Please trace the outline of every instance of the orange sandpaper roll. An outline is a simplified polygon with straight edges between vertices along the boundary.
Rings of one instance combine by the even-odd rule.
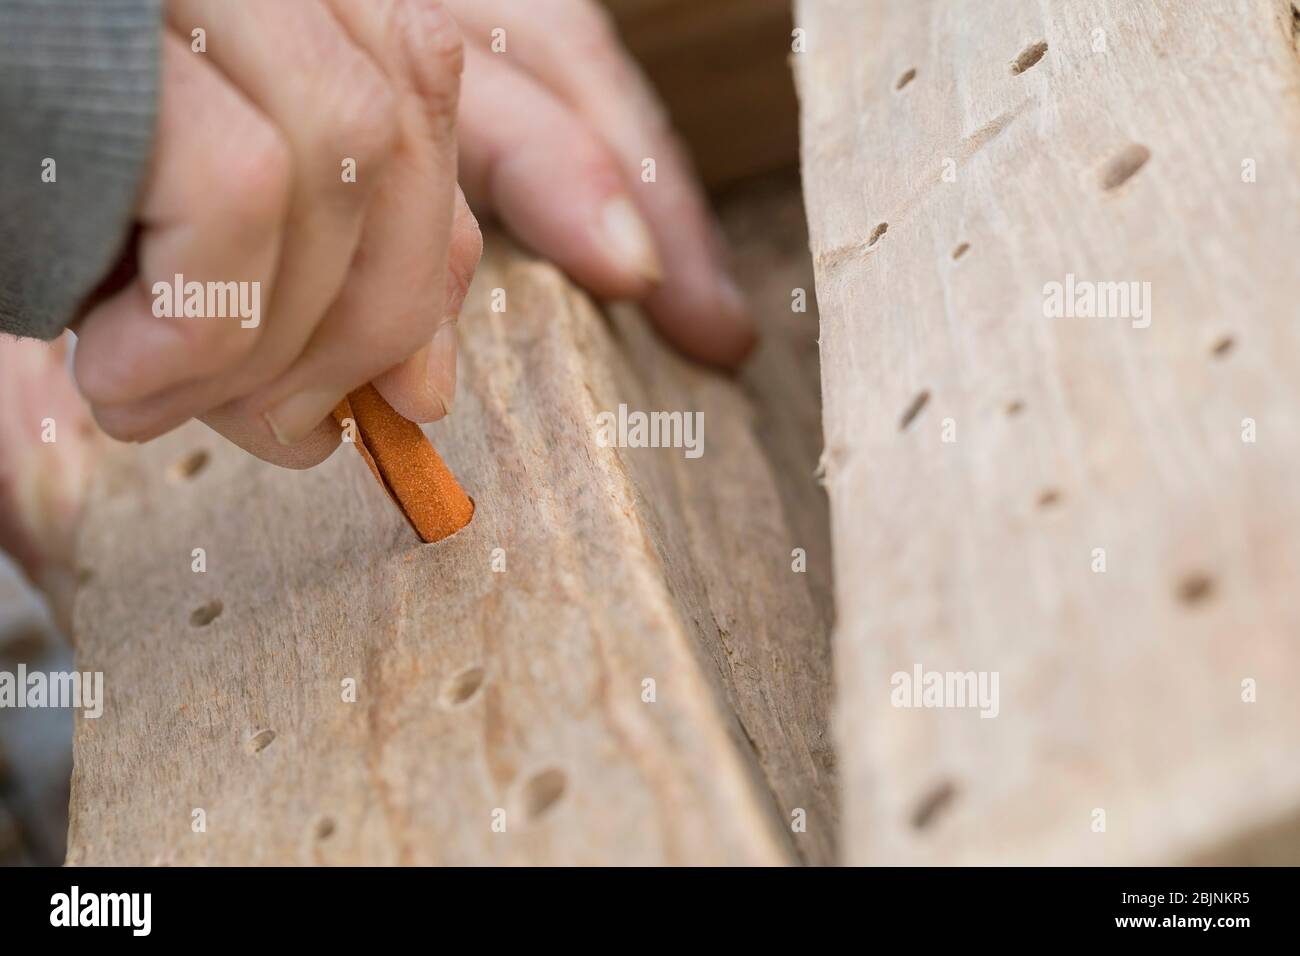
[[[404,514],[422,541],[432,543],[451,535],[468,525],[474,511],[474,505],[419,427],[396,412],[370,384],[351,392],[333,411],[333,417],[341,426],[349,417],[355,424],[355,445],[377,480]]]

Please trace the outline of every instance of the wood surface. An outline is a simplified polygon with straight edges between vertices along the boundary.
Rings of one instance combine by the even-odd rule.
[[[91,492],[79,550],[84,567],[75,608],[78,668],[105,671],[106,713],[98,720],[77,719],[68,861],[77,864],[659,864],[830,862],[837,824],[829,731],[828,579],[810,446],[817,444],[815,376],[787,379],[736,380],[692,366],[666,348],[630,306],[601,312],[558,271],[492,238],[463,313],[460,386],[455,413],[426,431],[477,504],[470,527],[439,544],[421,545],[351,448],[310,472],[284,472],[251,459],[195,424],[146,447],[114,446]],[[622,403],[633,409],[701,411],[705,454],[689,461],[680,449],[603,448],[595,440],[594,416]],[[808,347],[788,356],[796,331],[787,328],[762,347],[753,370],[807,367]],[[774,476],[772,448],[802,470],[802,480]],[[791,571],[796,547],[824,560],[807,574]],[[192,550],[206,548],[207,572],[192,572]],[[489,310],[493,289],[505,289],[507,312]],[[759,270],[769,253],[758,249],[742,265]],[[341,699],[346,679],[356,681],[356,703]],[[207,832],[194,832],[195,809],[203,809]],[[496,810],[505,810],[505,833],[492,829]],[[645,680],[655,681],[655,702],[644,702]],[[773,301],[789,313],[789,286]]]
[[[835,643],[846,862],[858,864],[1300,862],[1300,495],[1296,494],[1300,447],[1300,276],[1293,255],[1300,228],[1300,12],[1277,0],[1022,2],[1015,0],[799,0],[795,23],[807,30],[809,52],[793,57],[802,108],[803,173],[822,322],[821,357],[838,620]],[[1070,274],[1086,280],[1151,282],[1151,325],[1141,329],[1125,318],[1047,318],[1044,288]],[[1001,712],[892,706],[892,676],[921,664],[927,671],[999,673]],[[1244,680],[1256,681],[1257,701],[1243,702]],[[1244,419],[1256,424],[1256,441],[1243,441]],[[1093,571],[1097,548],[1105,549],[1106,571]]]

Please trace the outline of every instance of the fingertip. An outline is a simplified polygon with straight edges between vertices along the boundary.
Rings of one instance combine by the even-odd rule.
[[[746,298],[734,280],[727,274],[721,278],[719,285],[717,314],[719,318],[716,323],[719,363],[733,367],[740,365],[753,351],[759,340],[758,329]]]
[[[529,246],[541,252],[585,288],[602,299],[641,301],[654,292],[664,277],[663,260],[645,216],[624,190],[613,162],[598,161],[596,171],[558,188],[548,185],[557,181],[549,164],[521,155],[515,163],[505,163],[499,171],[493,205],[509,230]]]
[[[300,470],[311,468],[329,458],[341,442],[342,430],[332,419],[323,421],[303,439],[291,445],[284,445],[279,442],[262,416],[250,414],[236,403],[204,415],[200,419],[205,425],[228,440],[261,460],[287,469]]]
[[[373,385],[380,394],[402,417],[417,423],[430,423],[444,418],[452,410],[456,383],[456,323],[453,319],[439,328],[432,342],[395,367],[388,370],[374,380]]]
[[[758,344],[759,336],[744,296],[729,278],[723,277],[709,295],[693,294],[689,288],[678,285],[663,286],[647,300],[646,306],[657,325],[671,342],[692,358],[710,365],[733,370],[741,365]]]
[[[159,437],[177,426],[182,422],[163,423],[145,409],[145,403],[129,403],[122,405],[91,405],[92,416],[100,430],[115,441],[126,443],[141,443]]]
[[[751,325],[737,325],[718,327],[712,335],[696,345],[682,347],[701,362],[728,370],[737,370],[752,354],[759,342],[759,336],[756,328]]]
[[[756,330],[751,328],[733,330],[718,337],[701,357],[702,361],[730,370],[738,370],[753,353],[759,342],[759,336]]]

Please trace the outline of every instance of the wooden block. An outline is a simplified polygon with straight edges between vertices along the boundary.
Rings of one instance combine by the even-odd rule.
[[[263,466],[194,425],[147,447],[114,449],[90,495],[79,559],[94,571],[75,604],[79,668],[105,671],[106,713],[77,723],[68,861],[85,864],[781,863],[830,861],[837,822],[826,720],[830,673],[823,612],[804,575],[792,572],[792,549],[804,546],[755,428],[755,406],[735,380],[690,365],[663,346],[632,308],[604,315],[554,269],[491,240],[462,317],[461,386],[454,415],[426,431],[477,504],[469,528],[435,545],[421,545],[354,453],[344,449],[319,468],[298,473]],[[628,409],[703,413],[704,454],[688,459],[680,448],[602,448],[595,439],[598,414]],[[205,548],[206,573],[191,571],[195,548]],[[506,312],[489,310],[495,289],[505,290]]]
[[[1300,230],[1300,70],[1292,5],[1284,2],[987,2],[801,0],[795,12],[810,49],[794,58],[802,105],[803,170],[821,316],[827,476],[835,551],[839,740],[844,771],[845,862],[861,864],[1138,864],[1260,860],[1300,863],[1300,842],[1277,842],[1300,823],[1300,674],[1294,638],[1300,631],[1300,499],[1295,490],[1300,461],[1300,280],[1291,253]],[[891,680],[920,666],[927,672],[999,674],[1001,703],[995,720],[971,710],[893,706]],[[1107,304],[1108,317],[1049,318],[1054,287],[1072,283],[1149,283],[1149,319]]]

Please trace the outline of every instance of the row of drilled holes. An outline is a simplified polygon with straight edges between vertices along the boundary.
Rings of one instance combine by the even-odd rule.
[[[1011,62],[1010,71],[1013,76],[1022,74],[1035,65],[1043,58],[1048,49],[1048,43],[1040,40],[1029,45]],[[909,68],[900,76],[895,85],[895,90],[900,91],[907,87],[916,77],[918,72],[916,68]]]
[[[1101,188],[1105,191],[1115,190],[1129,180],[1150,160],[1151,152],[1146,146],[1134,143],[1125,146],[1103,164],[1098,174]],[[1048,44],[1044,41],[1036,41],[1028,46],[1012,61],[1010,71],[1012,75],[1021,75],[1039,63],[1048,52]],[[902,91],[914,81],[917,75],[917,68],[910,68],[900,76],[895,85],[895,91]],[[867,248],[874,248],[888,230],[888,223],[882,222],[874,228],[867,242]],[[952,252],[952,260],[960,260],[971,248],[969,242],[962,242]]]
[[[1213,581],[1206,575],[1197,572],[1185,576],[1177,585],[1177,594],[1184,603],[1195,605],[1213,592]],[[900,419],[899,431],[906,431],[929,403],[932,394],[926,389],[918,393],[909,404]],[[1040,508],[1049,508],[1061,502],[1062,495],[1058,488],[1046,488],[1040,494],[1036,502]],[[1231,336],[1225,336],[1210,351],[1215,358],[1224,357],[1233,347],[1234,341]],[[1025,410],[1025,403],[1018,398],[1008,403],[1005,410],[1008,417],[1016,417]]]
[[[1109,191],[1116,189],[1138,172],[1150,158],[1150,149],[1140,144],[1130,144],[1109,160],[1102,168],[1099,179],[1102,190]],[[919,800],[911,821],[914,828],[920,830],[928,828],[956,796],[955,784],[943,781]],[[1199,603],[1213,592],[1213,580],[1200,572],[1187,575],[1177,585],[1179,599],[1188,604]],[[1039,41],[1025,48],[1011,64],[1011,73],[1019,76],[1042,60],[1048,49],[1046,41]],[[923,390],[911,402],[900,419],[900,431],[905,430],[920,413],[930,399],[929,390]],[[1048,488],[1039,495],[1038,504],[1040,508],[1052,507],[1061,501],[1061,495],[1058,489]],[[1224,336],[1212,347],[1212,355],[1220,358],[1226,356],[1235,343],[1231,336]],[[917,70],[913,68],[905,71],[894,88],[900,92],[916,78]],[[874,229],[867,246],[872,248],[887,231],[888,223],[881,223]],[[1024,410],[1024,402],[1018,399],[1009,403],[1006,409],[1009,418],[1018,415]],[[962,242],[952,251],[952,260],[960,260],[971,248],[969,242]]]
[[[532,775],[524,786],[524,812],[529,821],[537,820],[561,799],[567,787],[567,779],[563,771],[557,768],[546,768]],[[464,669],[451,677],[445,685],[441,697],[445,706],[452,709],[468,705],[478,694],[486,680],[486,670],[476,665]],[[206,451],[198,450],[179,459],[168,470],[169,477],[176,482],[190,481],[199,475],[209,463],[210,457]],[[221,600],[213,600],[195,609],[190,616],[190,625],[197,628],[207,627],[220,616],[224,608]],[[247,750],[253,754],[263,752],[276,738],[276,732],[270,729],[263,729],[249,735]],[[329,839],[336,832],[336,823],[331,817],[321,817],[314,825],[313,832],[317,840]]]
[[[1011,64],[1011,74],[1016,75],[1021,74],[1039,62],[1045,54],[1048,47],[1046,41],[1039,41],[1025,48]],[[895,91],[903,91],[917,76],[917,68],[909,68],[899,78],[895,85]],[[888,223],[880,223],[875,227],[867,243],[868,248],[874,247],[884,235],[888,228]],[[970,249],[970,243],[962,242],[953,250],[952,259],[957,260],[963,257]]]
[[[523,788],[523,808],[526,819],[530,822],[537,821],[559,802],[567,789],[567,776],[559,768],[549,767],[536,772],[529,777]],[[485,682],[486,673],[483,667],[475,665],[458,672],[447,681],[440,696],[444,706],[452,710],[465,706],[477,697]],[[246,745],[250,754],[262,753],[276,738],[275,730],[264,729],[250,735]],[[312,832],[316,840],[323,841],[332,837],[337,829],[336,820],[324,815],[314,822]]]

